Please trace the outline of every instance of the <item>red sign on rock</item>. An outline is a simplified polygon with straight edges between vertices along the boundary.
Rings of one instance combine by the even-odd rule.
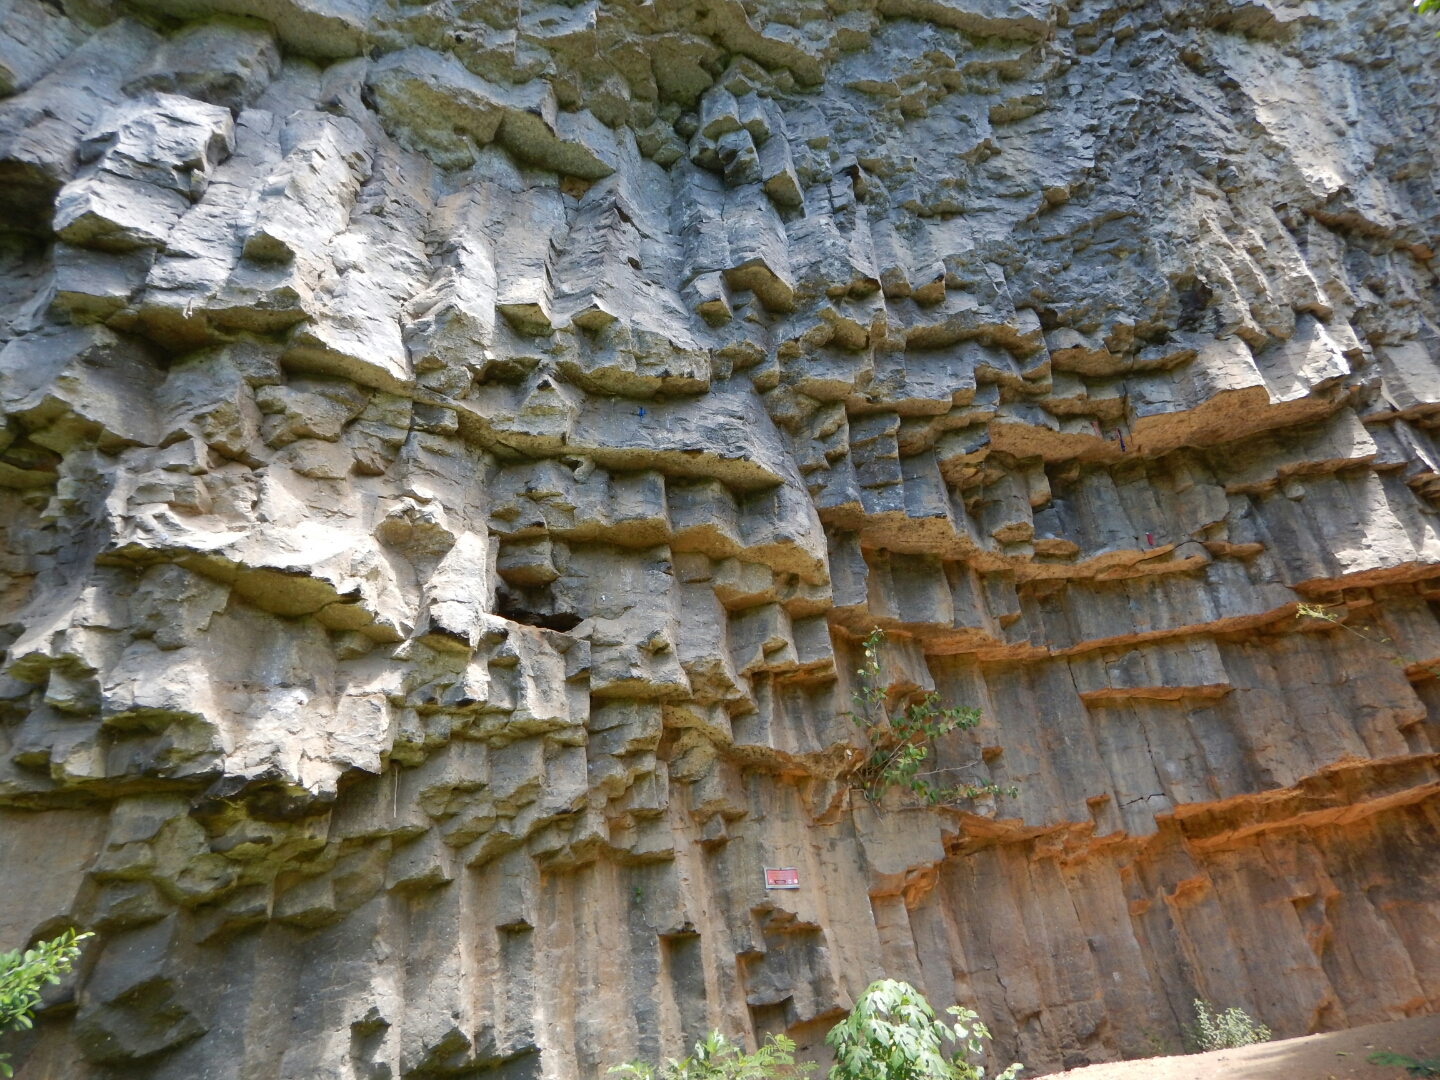
[[[799,889],[799,879],[798,870],[794,868],[764,868],[766,890],[779,889]]]

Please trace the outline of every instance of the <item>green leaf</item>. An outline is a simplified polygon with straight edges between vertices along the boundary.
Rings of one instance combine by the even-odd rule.
[[[829,1080],[980,1080],[981,1071],[961,1056],[966,1051],[974,1053],[981,1049],[980,1034],[987,1034],[974,1013],[954,1006],[949,1010],[959,1021],[953,1028],[938,1019],[924,997],[908,984],[890,979],[873,982],[848,1016],[831,1030],[825,1041],[834,1048],[836,1064],[830,1070]],[[957,1044],[949,1057],[946,1052],[946,1043]],[[1011,1068],[1011,1078],[1019,1068]]]
[[[32,1027],[31,1013],[40,1002],[42,988],[48,984],[58,984],[62,975],[68,972],[81,952],[79,943],[93,936],[90,932],[79,935],[72,929],[49,941],[43,941],[22,953],[18,950],[0,955],[0,1031]],[[9,1066],[0,1061],[0,1067],[9,1076]]]
[[[679,1061],[670,1060],[657,1070],[647,1062],[635,1061],[611,1067],[606,1071],[634,1080],[757,1080],[802,1077],[815,1068],[814,1063],[796,1063],[793,1056],[795,1048],[793,1041],[782,1035],[771,1035],[754,1054],[746,1054],[742,1046],[732,1042],[717,1029],[695,1044],[693,1054]]]

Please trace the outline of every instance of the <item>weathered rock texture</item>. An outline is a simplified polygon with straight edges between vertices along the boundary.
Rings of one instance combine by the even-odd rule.
[[[598,0],[575,4],[383,0],[3,0],[0,39],[0,551],[5,655],[0,690],[0,950],[72,925],[96,931],[71,983],[52,990],[35,1032],[8,1040],[23,1079],[326,1080],[480,1075],[592,1080],[618,1060],[674,1054],[711,1026],[748,1038],[787,1029],[809,1049],[873,977],[905,977],[938,1005],[973,1004],[997,1032],[996,1057],[1041,1071],[1175,1047],[1195,996],[1246,1009],[1284,1035],[1400,1017],[1440,1007],[1440,686],[1426,665],[1440,661],[1440,314],[1431,263],[1440,222],[1436,41],[1401,0]],[[894,699],[926,691],[984,710],[984,724],[935,748],[943,778],[1018,786],[1018,794],[942,808],[870,808],[843,783],[858,640],[878,625]],[[765,892],[763,866],[798,867],[798,891]],[[1331,604],[1345,625],[1295,617],[1299,602]]]

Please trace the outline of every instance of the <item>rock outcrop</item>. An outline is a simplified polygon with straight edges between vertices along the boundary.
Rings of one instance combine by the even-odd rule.
[[[95,931],[71,980],[49,990],[34,1031],[3,1039],[23,1080],[367,1080],[484,1075],[594,1080],[616,1061],[674,1055],[712,1026],[748,1040],[785,1030],[823,1059],[822,1035],[874,977],[907,978],[936,1005],[971,1004],[996,1032],[995,1058],[1041,1072],[1177,1047],[1194,997],[1244,1008],[1283,1036],[1397,1018],[1440,1008],[1440,307],[1432,265],[1440,224],[1440,44],[1403,0],[491,0],[0,0],[0,645],[0,951],[73,926]],[[933,747],[935,775],[1000,791],[938,808],[861,799],[845,779],[863,735],[848,715],[864,638],[877,628],[892,702],[931,692],[984,718]],[[764,868],[796,868],[799,888],[767,891]]]

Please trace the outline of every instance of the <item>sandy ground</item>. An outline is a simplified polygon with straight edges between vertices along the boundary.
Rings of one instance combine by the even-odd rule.
[[[1369,1065],[1365,1058],[1377,1051],[1388,1050],[1418,1058],[1440,1057],[1440,1015],[1428,1015],[1411,1019],[1197,1055],[1162,1057],[1090,1066],[1054,1075],[1076,1080],[1409,1080],[1403,1067]]]

